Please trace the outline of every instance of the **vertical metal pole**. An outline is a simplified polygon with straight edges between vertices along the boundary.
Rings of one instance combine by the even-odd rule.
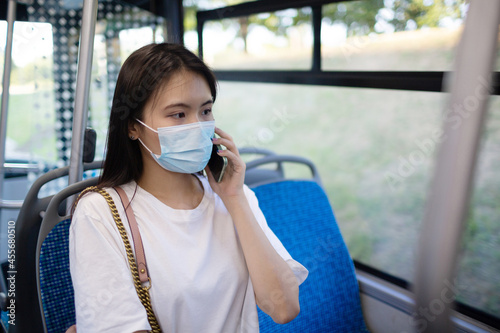
[[[450,89],[450,99],[443,115],[444,129],[430,190],[427,200],[419,247],[415,287],[417,323],[419,332],[453,332],[450,319],[451,309],[457,293],[457,287],[454,278],[461,241],[469,203],[475,164],[489,96],[491,89],[491,77],[496,51],[498,30],[500,21],[500,0],[472,0],[470,4],[465,26],[457,54],[455,66],[456,71],[449,76]]]
[[[312,20],[314,36],[313,47],[313,54],[312,71],[321,71],[321,32],[322,10],[322,5],[312,6]]]
[[[166,42],[172,43],[183,44],[184,26],[184,20],[183,5],[182,0],[156,0],[150,2],[153,6],[152,10],[160,16],[165,18],[166,22]]]
[[[182,44],[184,43],[183,34],[184,36],[184,17],[182,0],[168,0],[170,1],[165,1],[167,9],[166,15],[167,21],[167,41],[171,43],[175,43]]]
[[[7,21],[8,25],[4,62],[4,68],[2,86],[2,97],[0,121],[0,211],[4,203],[3,200],[3,195],[5,170],[4,170],[6,143],[7,120],[9,93],[11,69],[13,36],[13,31],[17,4],[16,0],[9,0],[8,5]]]
[[[204,21],[200,19],[199,15],[197,15],[197,24],[198,44],[198,55],[200,59],[203,59],[203,33]]]
[[[88,114],[88,99],[89,95],[94,43],[95,28],[97,16],[98,0],[84,0],[83,7],[81,35],[80,39],[75,97],[75,104],[73,118],[73,132],[71,146],[71,151],[69,177],[69,185],[81,180],[83,175],[83,164],[82,159],[84,136]]]

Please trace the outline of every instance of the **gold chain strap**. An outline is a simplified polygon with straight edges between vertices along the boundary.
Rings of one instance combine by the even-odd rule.
[[[98,188],[95,186],[91,186],[82,191],[76,202],[84,195],[90,192],[96,192],[100,194],[104,197],[110,208],[114,220],[124,243],[127,256],[135,287],[140,300],[147,312],[148,320],[152,329],[151,332],[156,333],[160,333],[161,329],[158,323],[152,308],[150,298],[149,289],[151,285],[151,280],[148,287],[143,287],[139,278],[138,270],[131,245],[117,209],[113,200],[109,194],[104,189]]]

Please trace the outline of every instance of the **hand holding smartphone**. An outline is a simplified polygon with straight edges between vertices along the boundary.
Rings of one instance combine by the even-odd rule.
[[[226,168],[228,163],[227,158],[219,155],[217,153],[218,150],[222,150],[222,146],[220,145],[213,144],[212,150],[211,157],[208,163],[208,165],[209,169],[213,176],[216,181],[217,182],[221,182],[222,179]]]

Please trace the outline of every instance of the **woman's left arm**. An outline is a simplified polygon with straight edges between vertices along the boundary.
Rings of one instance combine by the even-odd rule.
[[[294,319],[300,311],[298,282],[292,270],[282,257],[278,254],[268,239],[255,217],[244,192],[243,185],[245,166],[231,137],[220,129],[216,129],[216,133],[222,137],[213,142],[224,145],[227,149],[220,151],[219,155],[228,157],[228,165],[226,173],[220,183],[215,182],[210,172],[207,170],[209,181],[214,191],[220,196],[232,218],[238,234],[254,290],[258,306],[276,322],[282,324],[286,323]]]

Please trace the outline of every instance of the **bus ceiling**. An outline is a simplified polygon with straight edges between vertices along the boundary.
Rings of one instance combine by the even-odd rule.
[[[152,13],[153,14],[168,19],[173,16],[168,13],[175,13],[175,16],[180,17],[179,14],[182,14],[182,1],[176,0],[120,0],[121,3],[133,6]],[[27,8],[32,4],[38,2],[37,0],[17,0],[16,17],[16,21],[28,21],[29,19]],[[64,9],[69,10],[81,11],[83,7],[83,0],[63,0],[61,4]],[[0,20],[7,20],[8,1],[0,1]]]
[[[18,1],[16,11],[16,20],[21,21],[27,21],[28,19],[27,5],[26,3],[22,1]],[[0,3],[0,20],[7,21],[8,1],[3,1],[1,2]]]

